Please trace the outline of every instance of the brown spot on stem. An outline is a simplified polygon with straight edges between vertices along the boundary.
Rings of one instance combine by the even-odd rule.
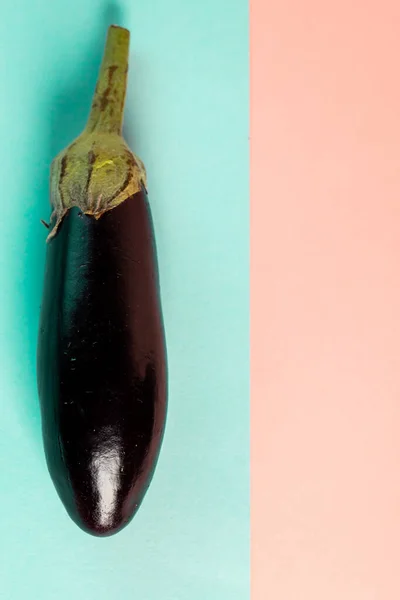
[[[108,67],[108,84],[111,85],[112,79],[115,72],[118,68],[118,66],[116,65],[110,65],[112,66]]]
[[[64,155],[61,161],[60,180],[59,178],[60,184],[66,172],[67,160],[67,155]]]
[[[109,102],[109,96],[111,91],[112,85],[112,80],[115,72],[118,68],[118,66],[116,65],[112,65],[108,67],[108,83],[107,87],[103,93],[101,98],[100,101],[100,109],[101,111],[105,111]]]
[[[85,189],[85,193],[87,194],[89,189],[91,179],[93,171],[93,166],[95,162],[96,158],[96,156],[95,152],[91,149],[88,153],[88,171]]]
[[[112,202],[115,198],[119,196],[120,194],[128,185],[133,176],[133,174],[131,170],[128,170],[128,172],[123,183],[118,189],[115,193],[110,199],[110,202]]]

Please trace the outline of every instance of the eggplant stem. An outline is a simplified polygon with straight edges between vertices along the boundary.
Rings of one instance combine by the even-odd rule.
[[[120,135],[122,131],[123,118],[127,83],[127,78],[130,34],[127,29],[112,25],[108,30],[103,58],[99,73],[91,109],[85,131],[89,133],[112,133]]]
[[[99,219],[104,213],[114,208],[146,187],[146,172],[142,161],[130,150],[122,136],[122,125],[127,83],[129,44],[129,31],[118,26],[111,26],[108,31],[103,59],[88,121],[85,129],[71,144],[57,155],[51,164],[51,202],[53,209],[51,222],[52,227],[47,240],[54,238],[65,215],[73,206],[77,206],[83,213]]]

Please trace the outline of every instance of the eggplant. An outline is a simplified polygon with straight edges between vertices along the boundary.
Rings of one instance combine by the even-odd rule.
[[[70,516],[81,529],[96,536],[106,536],[118,532],[130,522],[140,505],[153,477],[164,434],[167,406],[167,360],[154,233],[146,186],[146,173],[142,161],[130,151],[121,134],[126,87],[129,41],[129,31],[112,25],[108,31],[104,55],[87,125],[82,134],[54,159],[51,168],[51,211],[38,341],[37,370],[44,446],[48,469],[60,498]]]

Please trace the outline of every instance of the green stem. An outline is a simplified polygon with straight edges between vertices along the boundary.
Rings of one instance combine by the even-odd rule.
[[[51,169],[51,202],[53,209],[52,220],[53,226],[48,237],[50,241],[56,234],[59,226],[66,213],[74,206],[79,207],[81,211],[98,219],[106,212],[114,208],[146,187],[146,174],[144,166],[140,159],[130,151],[121,134],[127,82],[129,39],[129,31],[112,25],[108,31],[103,60],[100,70],[91,110],[86,128],[72,143],[54,158]]]
[[[129,46],[130,31],[120,27],[111,26],[108,31],[103,58],[93,99],[91,110],[85,130],[88,133],[102,133],[121,134],[122,128],[127,81]]]

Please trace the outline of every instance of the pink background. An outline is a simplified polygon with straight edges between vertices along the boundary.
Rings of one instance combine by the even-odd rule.
[[[400,78],[400,2],[260,0],[251,0],[251,51],[252,259],[251,263],[252,323],[252,538],[253,600],[398,600],[400,596]]]

